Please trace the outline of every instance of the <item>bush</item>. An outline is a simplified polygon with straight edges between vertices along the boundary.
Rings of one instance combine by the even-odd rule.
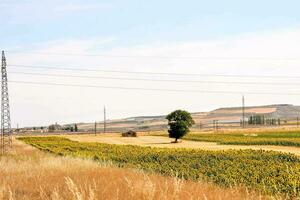
[[[137,133],[134,131],[131,130],[123,133],[122,132],[122,137],[137,137]]]

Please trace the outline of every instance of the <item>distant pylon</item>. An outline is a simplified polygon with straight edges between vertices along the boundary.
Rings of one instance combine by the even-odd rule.
[[[242,99],[242,127],[245,128],[245,98],[243,94]]]
[[[103,129],[104,133],[106,133],[106,126],[107,128],[106,119],[106,108],[104,105],[104,121],[103,126],[104,124]]]
[[[9,101],[8,84],[7,78],[6,61],[5,54],[3,50],[2,52],[2,63],[1,72],[2,76],[1,89],[1,154],[4,154],[8,152],[12,147],[12,132],[11,128],[10,111]]]

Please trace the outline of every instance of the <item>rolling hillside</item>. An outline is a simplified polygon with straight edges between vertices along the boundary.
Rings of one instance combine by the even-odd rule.
[[[134,117],[116,120],[109,120],[107,123],[107,129],[109,132],[129,130],[146,131],[163,130],[167,128],[167,121],[165,120],[165,116],[141,116],[137,117]],[[220,124],[225,123],[238,125],[242,117],[242,107],[231,107],[227,108],[221,108],[208,112],[201,112],[191,113],[198,127],[203,126],[207,126],[212,124],[214,120],[218,120]],[[264,115],[267,117],[278,118],[285,120],[294,119],[300,116],[300,106],[296,106],[287,104],[281,104],[277,105],[255,106],[245,108],[245,114],[246,118],[250,116],[255,114]],[[79,129],[87,131],[94,129],[94,123],[82,123],[78,125]],[[100,132],[103,126],[103,122],[99,122],[98,127]]]

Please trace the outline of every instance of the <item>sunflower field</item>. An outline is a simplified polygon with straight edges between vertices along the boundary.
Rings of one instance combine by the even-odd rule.
[[[141,169],[151,173],[158,173],[169,176],[175,176],[180,178],[198,181],[206,181],[214,183],[224,187],[242,186],[259,191],[266,194],[275,195],[282,195],[286,197],[292,198],[300,196],[300,160],[297,156],[270,151],[238,150],[216,151],[193,150],[183,149],[171,149],[144,147],[125,145],[116,145],[97,143],[87,143],[72,141],[62,137],[20,137],[18,139],[39,149],[48,152],[61,156],[68,156],[92,159],[98,162],[104,162],[108,161],[119,167],[134,168]]]

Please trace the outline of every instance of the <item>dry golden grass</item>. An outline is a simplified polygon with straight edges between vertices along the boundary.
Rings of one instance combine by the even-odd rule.
[[[48,154],[39,151],[16,140],[14,146],[14,151],[11,155],[2,156],[0,160],[0,199],[19,200],[34,200],[38,199],[55,200],[69,200],[120,199],[199,199],[266,199],[254,192],[249,192],[245,189],[239,188],[224,189],[211,184],[187,181],[174,178],[148,174],[130,169],[122,169],[114,167],[108,164],[99,164],[89,160],[78,159],[63,157],[58,157]]]

